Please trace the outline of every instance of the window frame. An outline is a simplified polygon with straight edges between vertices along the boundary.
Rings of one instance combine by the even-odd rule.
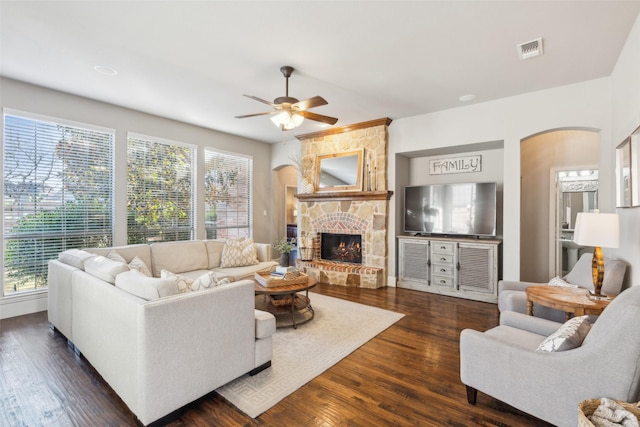
[[[203,164],[204,164],[202,177],[203,181],[203,198],[204,200],[203,213],[205,234],[206,238],[210,238],[210,234],[218,230],[238,230],[247,229],[246,237],[253,238],[253,156],[240,153],[223,150],[209,146],[205,146],[203,152]],[[208,154],[213,155],[217,155],[233,157],[246,160],[246,164],[247,174],[246,178],[247,182],[247,191],[246,195],[247,201],[247,225],[240,225],[210,228],[207,225],[207,218],[209,206],[206,200],[206,179],[208,172],[207,166],[208,158]],[[218,237],[216,232],[216,237],[211,238],[225,238],[223,237]]]
[[[38,287],[36,282],[33,283],[34,289],[20,290],[7,293],[5,289],[7,283],[6,278],[7,270],[5,260],[7,242],[10,237],[5,229],[6,214],[5,209],[6,185],[5,176],[6,148],[8,136],[6,127],[8,116],[24,120],[56,126],[73,128],[83,131],[107,134],[108,146],[104,151],[110,162],[110,178],[108,184],[108,192],[104,194],[110,199],[105,205],[108,216],[107,227],[103,230],[108,232],[109,244],[113,244],[115,233],[115,186],[116,164],[115,154],[116,148],[116,130],[112,128],[40,114],[4,107],[2,111],[2,146],[3,158],[0,164],[0,179],[3,189],[3,207],[0,211],[0,219],[2,223],[2,243],[0,247],[0,256],[3,261],[0,271],[0,298],[22,298],[27,295],[32,295],[48,291],[48,285]],[[64,207],[64,202],[69,200],[78,201],[75,196],[69,199],[73,195],[72,190],[65,190],[62,182],[58,188],[62,197],[55,199],[54,209],[47,209],[37,210],[36,213],[49,211],[53,211],[57,208]],[[74,236],[83,237],[95,236],[91,229],[86,228],[81,232],[66,232],[61,229],[54,232],[51,237],[63,237],[69,238]],[[36,236],[45,239],[49,233],[37,232]],[[55,157],[55,146],[52,145],[53,149],[47,152]],[[30,214],[24,214],[18,221]],[[60,169],[64,171],[64,164]],[[85,209],[83,213],[88,213]]]
[[[197,207],[197,165],[198,149],[197,145],[155,136],[133,132],[127,132],[126,139],[126,147],[125,152],[126,164],[125,168],[126,174],[125,180],[126,184],[126,192],[125,196],[126,202],[126,234],[127,244],[133,244],[130,240],[129,215],[129,205],[130,201],[129,190],[129,152],[131,139],[143,140],[149,143],[184,148],[188,149],[190,154],[190,186],[189,201],[191,206],[189,214],[191,221],[189,228],[189,239],[182,240],[192,240],[196,238],[198,205]],[[147,235],[144,243],[152,244],[155,240]],[[175,239],[167,240],[162,239],[157,241],[180,241]],[[166,230],[162,227],[159,231],[164,235]],[[178,228],[175,233],[180,232]]]

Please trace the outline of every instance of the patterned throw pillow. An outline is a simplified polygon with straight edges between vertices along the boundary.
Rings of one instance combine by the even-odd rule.
[[[221,258],[221,267],[223,268],[249,266],[250,265],[254,265],[259,263],[253,240],[246,238],[239,239],[228,239],[224,246]]]
[[[191,291],[191,285],[194,281],[183,276],[178,275],[171,272],[163,269],[161,272],[161,278],[166,279],[164,278],[169,278],[175,281],[178,288],[179,293],[186,293]]]
[[[580,346],[590,330],[591,327],[588,320],[589,316],[585,315],[586,316],[575,317],[564,323],[558,330],[548,337],[538,346],[537,350],[547,352],[555,352],[568,350],[576,348]]]
[[[571,284],[566,281],[558,276],[556,276],[549,281],[548,285],[550,286],[567,287],[572,288],[576,288],[579,286]]]
[[[139,271],[140,272],[146,276],[151,277],[152,275],[149,269],[146,265],[143,260],[136,256],[135,256],[128,265],[130,269]]]
[[[218,280],[216,274],[212,271],[201,276],[194,281],[193,282],[190,287],[192,291],[198,291],[215,287],[223,284],[230,283],[229,279],[225,278]]]

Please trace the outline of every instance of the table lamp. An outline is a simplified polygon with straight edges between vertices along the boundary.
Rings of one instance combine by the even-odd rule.
[[[601,247],[616,248],[619,246],[619,219],[617,214],[611,213],[583,213],[577,213],[574,235],[574,239],[575,243],[583,246],[590,246],[594,247],[592,266],[592,271],[594,286],[594,294],[597,296],[602,296],[601,291],[604,275],[604,261]]]

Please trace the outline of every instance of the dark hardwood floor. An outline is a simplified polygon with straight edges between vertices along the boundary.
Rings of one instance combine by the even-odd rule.
[[[459,378],[459,334],[463,328],[487,329],[498,324],[498,311],[496,305],[396,288],[373,290],[320,285],[314,291],[324,294],[404,313],[405,317],[318,377],[254,420],[244,414],[213,392],[180,411],[167,425],[174,426],[345,426],[549,426],[543,422],[520,412],[480,392],[476,406],[467,404],[465,389]],[[76,356],[62,336],[49,330],[45,312],[3,320],[0,326],[0,414],[0,425],[19,426],[95,425],[106,426],[136,425],[135,417],[83,357]]]

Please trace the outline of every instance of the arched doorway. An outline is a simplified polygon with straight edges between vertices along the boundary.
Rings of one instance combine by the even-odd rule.
[[[273,178],[273,184],[274,192],[272,202],[274,232],[273,241],[286,237],[292,233],[292,225],[297,223],[297,200],[293,195],[297,193],[297,170],[294,166],[288,165],[284,165],[274,169]]]

